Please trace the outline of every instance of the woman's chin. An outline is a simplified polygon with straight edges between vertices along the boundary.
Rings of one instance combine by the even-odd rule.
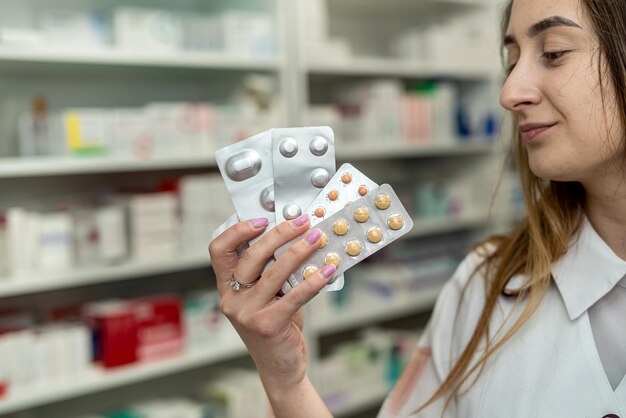
[[[530,168],[533,174],[541,179],[553,181],[564,182],[576,181],[581,177],[573,173],[569,170],[558,169],[552,164],[533,164],[531,161]]]

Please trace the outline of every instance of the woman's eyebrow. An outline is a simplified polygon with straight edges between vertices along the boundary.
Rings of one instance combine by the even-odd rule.
[[[567,18],[560,16],[552,16],[541,20],[535,23],[528,29],[527,34],[530,38],[534,37],[550,28],[560,26],[575,27],[573,28],[583,29],[580,25],[573,21]],[[503,39],[503,45],[505,46],[517,43],[515,36],[511,34],[507,34]]]
[[[580,25],[573,21],[567,18],[560,16],[552,16],[541,20],[534,24],[529,28],[527,33],[529,37],[534,37],[548,29],[553,27],[560,26],[565,26],[577,28],[582,29]]]

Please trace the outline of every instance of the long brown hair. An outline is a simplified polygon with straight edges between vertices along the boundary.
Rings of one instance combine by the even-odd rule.
[[[457,396],[467,391],[477,380],[486,362],[493,353],[504,345],[531,317],[542,300],[550,284],[552,263],[567,251],[570,242],[580,229],[585,203],[585,191],[579,182],[561,182],[545,180],[534,175],[530,169],[526,149],[519,139],[519,132],[514,128],[511,152],[515,161],[525,200],[527,215],[510,234],[490,237],[476,248],[496,247],[492,252],[484,251],[484,261],[479,267],[486,278],[486,301],[475,329],[468,343],[443,383],[428,401],[415,412],[419,412],[440,398],[447,396],[446,407]],[[603,105],[616,106],[622,125],[626,127],[626,0],[579,0],[586,12],[598,38],[600,58],[597,69],[600,80],[610,80],[610,87],[618,94],[607,104],[605,90],[601,90]],[[516,304],[524,306],[523,312],[503,336],[498,335],[504,324],[490,337],[489,323],[499,298],[504,296],[513,297]],[[526,279],[524,284],[515,294],[507,294],[505,287],[511,278],[520,274]],[[506,32],[514,0],[510,0],[504,11],[501,29],[502,38]],[[472,363],[483,340],[485,345],[477,360]],[[468,387],[463,386],[474,376]]]

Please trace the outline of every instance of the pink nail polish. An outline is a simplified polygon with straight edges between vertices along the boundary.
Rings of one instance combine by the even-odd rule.
[[[268,223],[268,218],[263,218],[265,217],[261,218],[256,218],[251,220],[251,225],[252,223],[253,228],[260,228],[267,225]]]
[[[309,218],[308,214],[303,214],[296,218],[293,222],[296,227],[299,227],[303,225],[307,222]]]
[[[321,272],[324,277],[324,278],[328,278],[332,276],[336,270],[336,268],[333,264],[329,264],[322,268]]]
[[[319,239],[321,236],[321,232],[319,229],[315,229],[309,233],[306,237],[307,242],[311,245],[315,244]]]

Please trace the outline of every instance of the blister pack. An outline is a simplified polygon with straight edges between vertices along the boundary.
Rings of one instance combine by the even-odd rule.
[[[350,164],[344,163],[339,169],[324,188],[318,195],[307,209],[306,213],[309,213],[311,226],[314,226],[352,202],[367,195],[371,191],[378,188],[378,184],[374,182]]]
[[[305,211],[309,216],[309,222],[312,227],[319,223],[347,205],[358,199],[365,196],[372,190],[378,188],[378,185],[371,180],[352,165],[347,163],[342,165]],[[274,255],[277,257],[289,249],[289,243],[277,249]]]
[[[315,226],[353,201],[365,196],[372,190],[376,189],[378,185],[350,164],[345,163],[336,172],[325,187],[320,192],[304,213],[309,213],[310,225]],[[342,288],[344,284],[344,280],[343,275],[338,275],[332,284],[330,284],[323,290],[327,291],[338,290]],[[277,248],[275,255],[277,257],[288,249],[290,244]],[[289,291],[285,287],[282,292]]]
[[[268,130],[224,148],[219,149],[215,154],[218,167],[233,201],[233,205],[240,220],[262,217],[268,218],[270,223],[275,222],[274,181],[274,174],[272,156],[272,130]]]
[[[413,221],[397,196],[389,184],[384,184],[369,193],[364,197],[354,201],[319,223],[315,227],[321,230],[323,237],[319,249],[301,265],[294,272],[283,289],[283,294],[288,292],[324,265],[333,264],[337,267],[333,277],[338,277],[348,269],[372,254],[378,251],[409,232],[413,226]],[[327,290],[341,290],[336,280]]]
[[[272,147],[274,178],[276,223],[293,219],[301,215],[326,185],[335,173],[335,156],[334,135],[331,127],[305,127],[303,128],[282,128],[272,130]]]

